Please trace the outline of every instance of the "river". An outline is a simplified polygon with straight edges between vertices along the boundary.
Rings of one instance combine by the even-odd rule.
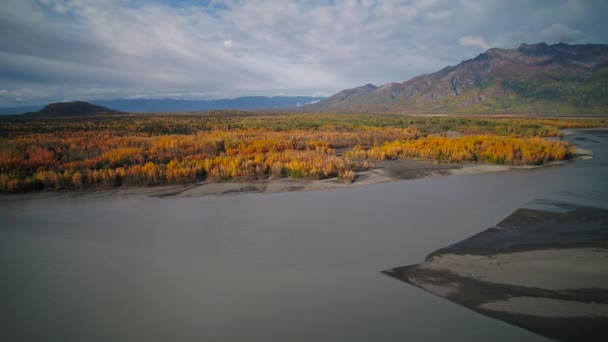
[[[379,273],[391,267],[419,263],[429,253],[493,226],[519,207],[542,205],[544,200],[557,200],[608,208],[608,131],[572,132],[568,139],[595,152],[594,158],[553,166],[494,173],[434,177],[343,189],[269,194],[241,194],[190,198],[130,196],[99,197],[79,196],[68,198],[4,197],[0,203],[0,340],[7,341],[442,341],[541,341],[545,338],[484,316]]]

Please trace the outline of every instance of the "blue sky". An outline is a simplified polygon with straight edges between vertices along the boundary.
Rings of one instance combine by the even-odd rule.
[[[608,11],[608,1],[579,0],[513,1],[493,0],[418,0],[300,1],[278,0],[256,1],[183,0],[159,1],[125,0],[4,0],[0,10],[0,107],[8,107],[41,104],[54,101],[129,98],[173,98],[196,99],[227,98],[249,95],[330,95],[343,89],[370,83],[402,82],[421,73],[428,73],[473,57],[490,47],[513,48],[522,43],[608,43],[608,22],[603,18]]]

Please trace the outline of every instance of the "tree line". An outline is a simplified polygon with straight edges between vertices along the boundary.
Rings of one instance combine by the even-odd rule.
[[[574,148],[566,142],[545,140],[541,137],[560,137],[560,128],[594,127],[608,124],[605,120],[559,119],[452,118],[417,117],[394,115],[295,114],[254,114],[233,112],[198,115],[130,115],[100,118],[49,119],[0,119],[0,192],[14,192],[191,183],[204,180],[209,182],[244,181],[284,177],[319,179],[337,177],[346,181],[353,181],[356,171],[373,168],[373,160],[405,158],[424,158],[444,162],[478,162],[508,164],[538,164],[570,158]],[[465,135],[455,138],[446,137],[450,131]]]

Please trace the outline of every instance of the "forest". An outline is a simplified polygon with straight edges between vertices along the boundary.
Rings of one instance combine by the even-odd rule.
[[[9,117],[0,119],[0,192],[8,193],[57,190],[98,189],[126,186],[146,186],[200,182],[248,181],[286,177],[314,179],[337,178],[342,181],[353,182],[357,171],[374,168],[373,160],[416,158],[430,159],[440,163],[488,163],[518,165],[535,165],[572,158],[575,148],[567,142],[560,140],[562,128],[605,127],[608,123],[606,119],[543,119],[525,118],[421,117],[401,115],[254,113],[224,111],[199,114],[143,115],[79,118],[29,118]]]

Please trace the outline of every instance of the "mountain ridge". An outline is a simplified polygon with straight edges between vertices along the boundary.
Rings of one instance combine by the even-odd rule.
[[[322,97],[300,96],[275,96],[271,97],[261,96],[244,96],[232,99],[196,100],[160,99],[129,99],[89,101],[92,103],[124,111],[141,113],[146,112],[197,112],[211,110],[245,110],[268,109],[295,107],[305,105],[311,102],[322,100]]]
[[[307,96],[275,96],[271,97],[261,96],[244,96],[231,99],[203,100],[186,100],[166,98],[164,99],[126,99],[104,100],[89,100],[85,102],[97,105],[120,111],[134,113],[152,113],[175,112],[197,112],[211,110],[222,110],[226,109],[243,110],[270,109],[278,109],[302,106],[312,102],[324,99],[323,97]],[[44,107],[40,105],[38,106],[30,106],[6,108],[0,108],[0,115],[19,114],[27,112],[36,112]]]
[[[314,104],[304,106],[303,110],[318,111],[332,111],[395,112],[404,111],[430,113],[608,113],[608,69],[608,45],[602,44],[571,45],[560,43],[551,45],[540,44],[522,44],[516,49],[505,49],[493,48],[455,66],[447,66],[437,72],[416,76],[402,83],[388,83],[378,87],[370,84],[342,91]]]

